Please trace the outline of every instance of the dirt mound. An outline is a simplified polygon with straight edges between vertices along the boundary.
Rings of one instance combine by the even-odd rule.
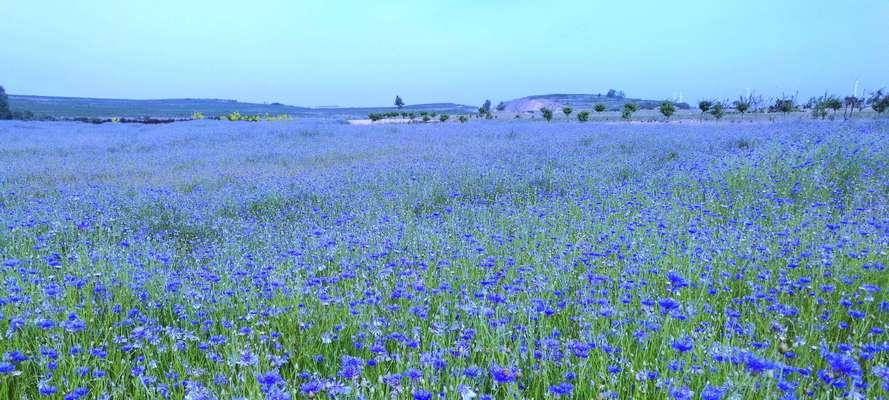
[[[517,113],[536,112],[545,107],[554,110],[560,109],[563,105],[554,101],[543,99],[538,99],[520,98],[505,103],[504,112]]]

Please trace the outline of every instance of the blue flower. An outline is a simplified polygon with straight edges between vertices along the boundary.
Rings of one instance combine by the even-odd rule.
[[[432,393],[426,390],[422,389],[416,389],[413,393],[413,399],[416,400],[430,400],[432,397]]]
[[[509,383],[515,381],[517,374],[515,370],[508,368],[498,366],[494,365],[490,370],[492,376],[495,382],[500,384],[504,384]]]
[[[557,396],[565,396],[570,395],[574,388],[573,384],[567,382],[563,382],[558,384],[550,386],[549,388],[549,392]]]

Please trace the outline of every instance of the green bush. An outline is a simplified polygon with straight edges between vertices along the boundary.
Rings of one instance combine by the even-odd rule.
[[[548,122],[552,121],[553,115],[553,111],[545,107],[544,107],[540,109],[540,111],[544,119]]]
[[[883,88],[873,93],[870,98],[867,102],[875,112],[882,114],[889,108],[889,95],[884,94]]]
[[[606,110],[606,106],[604,104],[598,103],[596,105],[595,103],[594,110],[595,112],[600,113]]]
[[[625,104],[624,104],[621,116],[623,119],[629,121],[632,117],[633,113],[637,111],[638,110],[638,106],[634,103],[627,103]]]
[[[439,121],[441,122],[445,122],[449,119],[449,115],[445,114],[443,114],[439,116]]]
[[[714,102],[710,108],[709,110],[710,114],[714,116],[717,120],[721,119],[724,115],[725,114],[724,110],[724,106],[722,102]]]
[[[11,119],[12,115],[10,111],[8,101],[8,97],[6,93],[4,88],[0,85],[0,120],[7,119]]]
[[[375,122],[383,119],[384,117],[382,114],[378,113],[370,113],[369,115],[368,113],[368,118],[373,122]]]
[[[464,123],[468,121],[468,118],[464,115],[460,115],[458,118],[459,122]]]
[[[663,115],[668,119],[675,113],[676,109],[675,105],[672,102],[668,101],[663,101],[659,106],[659,110],[661,113]]]
[[[713,102],[709,100],[700,100],[698,104],[698,108],[700,109],[701,113],[702,116],[709,111],[712,106],[713,106]]]
[[[734,101],[734,107],[738,112],[742,114],[746,113],[749,109],[751,105],[748,99],[742,97],[737,100]]]
[[[570,116],[570,115],[573,111],[574,110],[570,107],[563,107],[562,110],[566,117]]]
[[[586,111],[582,111],[577,114],[577,117],[578,121],[582,122],[586,122],[588,121],[590,116],[590,112]]]

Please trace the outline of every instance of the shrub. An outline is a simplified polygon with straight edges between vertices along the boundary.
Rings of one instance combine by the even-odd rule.
[[[812,115],[813,119],[824,119],[827,115],[827,109],[823,103],[821,102],[817,102],[812,108]]]
[[[739,113],[743,114],[747,111],[748,111],[751,105],[750,101],[744,97],[740,97],[739,99],[734,101],[734,107]]]
[[[460,115],[458,118],[459,122],[464,123],[468,121],[468,118],[464,115]]]
[[[544,107],[540,109],[540,111],[544,119],[548,122],[552,121],[553,115],[553,111],[545,107]]]
[[[586,111],[582,111],[582,112],[577,113],[577,117],[578,121],[582,122],[586,122],[588,121],[590,116],[590,112]]]
[[[8,97],[6,93],[4,88],[0,85],[0,120],[7,119],[11,119],[12,115],[10,111],[8,101]]]
[[[491,104],[492,104],[490,100],[485,100],[485,101],[479,110],[481,115],[482,114],[490,114],[491,110]]]
[[[431,118],[429,115],[423,115],[422,117],[422,121],[424,122],[428,122],[432,119]]]
[[[573,111],[574,110],[570,107],[563,107],[562,110],[566,117],[570,116],[570,115]]]
[[[205,115],[203,113],[199,112],[194,112],[191,117],[191,119],[196,120],[201,120],[205,119]]]
[[[401,109],[405,104],[401,98],[397,95],[394,103],[397,108]]]
[[[709,111],[712,106],[713,106],[713,102],[709,100],[700,100],[698,104],[698,108],[700,109],[701,113],[702,116]]]
[[[724,115],[724,106],[722,102],[715,102],[711,105],[710,110],[710,114],[714,116],[717,120],[721,119]]]
[[[500,102],[499,102],[496,108],[497,111],[504,111],[506,107],[506,104],[502,101]]]
[[[671,102],[669,101],[663,101],[659,106],[659,111],[668,119],[675,113],[676,109],[675,105]]]
[[[831,95],[824,97],[823,101],[825,108],[828,109],[833,110],[834,114],[842,107],[842,101],[838,97]]]
[[[869,104],[873,110],[880,114],[884,113],[889,107],[889,95],[885,94],[883,88],[872,93],[871,97],[868,99],[867,104]]]
[[[769,107],[769,112],[781,112],[785,114],[793,111],[796,107],[795,99],[792,97],[782,97],[777,99],[776,99],[774,104]]]
[[[382,114],[378,113],[370,113],[369,115],[368,113],[368,118],[373,122],[375,122],[383,119],[384,117]]]
[[[632,114],[638,110],[638,106],[634,103],[628,103],[624,104],[621,116],[624,119],[628,121],[632,118]]]
[[[597,111],[595,112],[600,113],[606,110],[606,106],[604,104],[598,103],[594,105],[594,111]]]
[[[439,116],[439,120],[440,122],[444,122],[448,120],[449,119],[449,115],[445,114],[443,114]]]

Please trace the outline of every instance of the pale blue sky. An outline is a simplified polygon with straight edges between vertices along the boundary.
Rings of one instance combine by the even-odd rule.
[[[278,101],[295,105],[389,105],[397,93],[410,103],[450,101],[471,104],[545,93],[594,93],[617,87],[633,97],[670,98],[682,92],[687,102],[704,97],[733,98],[749,89],[768,96],[799,91],[802,98],[828,91],[846,95],[858,79],[866,90],[889,85],[889,0],[805,1],[760,0],[738,1],[458,1],[427,3],[412,1],[256,1],[252,2],[139,0],[78,1],[6,0],[0,19],[0,82],[9,93],[124,98],[216,97],[262,102]]]

